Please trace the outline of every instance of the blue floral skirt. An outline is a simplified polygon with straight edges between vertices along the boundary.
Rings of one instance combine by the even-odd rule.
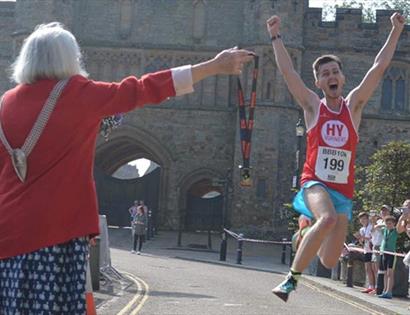
[[[0,315],[40,315],[56,314],[61,315],[86,314],[85,295],[86,272],[88,249],[88,242],[86,238],[79,238],[66,243],[41,249],[34,252],[0,260]]]

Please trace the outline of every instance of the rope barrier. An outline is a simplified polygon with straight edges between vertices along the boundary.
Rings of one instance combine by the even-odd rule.
[[[366,253],[371,253],[384,254],[388,254],[393,256],[404,257],[405,257],[405,255],[404,253],[400,253],[388,251],[385,251],[374,250],[370,251],[366,251]],[[365,253],[364,249],[362,248],[353,247],[349,246],[345,243],[344,246],[349,252],[351,251],[362,252],[360,253]]]
[[[272,244],[281,245],[285,245],[283,244],[289,245],[293,243],[289,241],[278,241],[260,240],[256,239],[244,238],[237,234],[233,232],[226,229],[224,229],[224,231],[236,239],[241,240],[246,242],[261,243]]]

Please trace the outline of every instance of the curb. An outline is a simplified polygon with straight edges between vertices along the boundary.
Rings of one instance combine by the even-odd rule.
[[[398,314],[389,309],[370,302],[365,301],[352,295],[345,293],[326,285],[314,280],[313,276],[304,276],[302,279],[301,284],[311,288],[312,287],[317,288],[320,293],[329,295],[335,298],[339,297],[343,302],[348,303],[344,299],[350,300],[355,303],[350,303],[356,307],[371,314],[380,315],[391,315]],[[285,275],[285,272],[277,271],[271,269],[254,267],[246,266],[225,262],[215,261],[211,261],[203,259],[181,257],[179,256],[174,256],[173,258],[187,261],[191,261],[210,264],[234,268],[244,269],[263,272],[277,274]],[[328,292],[324,292],[319,289],[324,289]],[[331,292],[331,294],[327,293]]]
[[[399,313],[394,312],[389,309],[373,303],[364,300],[336,289],[332,288],[332,287],[314,280],[313,276],[307,276],[309,277],[304,276],[302,279],[301,284],[305,285],[309,288],[309,284],[314,287],[318,289],[324,289],[329,292],[334,294],[328,294],[325,292],[318,290],[322,293],[332,296],[336,295],[342,298],[347,299],[354,302],[354,306],[358,307],[372,314],[381,315],[394,315]]]

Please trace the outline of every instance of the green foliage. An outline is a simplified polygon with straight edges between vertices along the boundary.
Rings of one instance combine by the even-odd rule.
[[[288,221],[288,230],[291,235],[293,235],[298,229],[298,219],[300,214],[293,210],[292,204],[288,203],[283,204],[283,205],[286,210]]]
[[[363,15],[363,22],[370,23],[374,23],[376,20],[376,9],[385,9],[402,11],[404,15],[408,17],[406,21],[409,21],[410,11],[410,1],[406,0],[374,0],[362,1],[350,0],[346,0],[341,4],[331,4],[328,2],[324,4],[323,9],[324,20],[330,20],[332,15],[333,17],[337,8],[358,8],[362,9]]]
[[[397,207],[401,206],[402,202],[410,197],[410,144],[402,141],[391,142],[381,148],[372,155],[370,164],[366,166],[357,168],[356,193],[356,204],[354,216],[355,218],[358,212],[365,210],[376,209],[380,209],[381,205],[386,204]],[[405,236],[404,235],[399,238],[399,250],[403,250]]]

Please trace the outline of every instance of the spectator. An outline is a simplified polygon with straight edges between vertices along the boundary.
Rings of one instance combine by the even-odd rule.
[[[380,228],[383,235],[383,238],[381,246],[381,251],[396,252],[396,247],[398,235],[398,232],[395,227],[396,222],[396,218],[393,216],[388,216],[384,218],[385,226],[376,225],[376,228]],[[385,271],[384,282],[384,289],[382,294],[378,295],[381,298],[392,299],[392,292],[394,281],[394,269],[396,256],[388,253],[383,253],[383,258],[382,263]]]
[[[374,228],[378,224],[383,224],[383,221],[379,215],[378,215],[376,210],[372,210],[369,214],[370,222],[372,226],[371,235],[371,242],[373,246],[372,261],[372,266],[375,277],[375,289],[368,294],[376,294],[378,285],[377,284],[377,276],[382,269],[379,269],[381,262],[381,256],[379,252],[381,244],[383,239],[383,235],[380,229]]]
[[[397,231],[399,234],[405,232],[410,239],[410,199],[406,199],[408,200],[405,200],[401,209],[400,209],[402,214],[401,215],[398,222],[397,227]],[[408,267],[410,267],[410,250],[406,255],[403,260],[403,263]],[[408,281],[410,284],[410,271]]]
[[[410,199],[408,199],[403,202],[403,206],[400,208],[401,214],[401,215],[397,224],[397,231],[399,234],[405,232],[407,232],[407,226],[410,222]]]
[[[128,211],[130,214],[131,219],[131,223],[132,223],[137,212],[137,207],[139,206],[140,202],[137,200],[135,200],[133,206],[131,206],[128,210]]]
[[[364,261],[365,267],[368,283],[368,287],[360,292],[367,293],[374,292],[375,286],[376,276],[374,272],[372,260],[372,246],[371,242],[372,234],[371,236],[372,226],[369,221],[369,216],[367,212],[361,212],[358,216],[360,223],[362,226],[359,231],[357,235],[360,242],[363,246],[364,252]]]
[[[379,226],[379,222],[382,225],[386,224],[384,222],[385,217],[389,216],[391,213],[391,207],[385,204],[385,205],[382,206],[380,210],[380,215],[381,219],[379,219],[378,224]]]
[[[132,223],[133,239],[133,248],[132,253],[136,253],[140,255],[142,247],[142,245],[145,239],[145,232],[147,225],[147,215],[145,211],[145,209],[143,205],[139,205],[137,208],[137,212]],[[138,240],[138,251],[136,252],[137,242]]]
[[[148,214],[148,208],[145,204],[144,200],[141,200],[140,203],[141,207],[142,206],[145,213],[146,214]]]

